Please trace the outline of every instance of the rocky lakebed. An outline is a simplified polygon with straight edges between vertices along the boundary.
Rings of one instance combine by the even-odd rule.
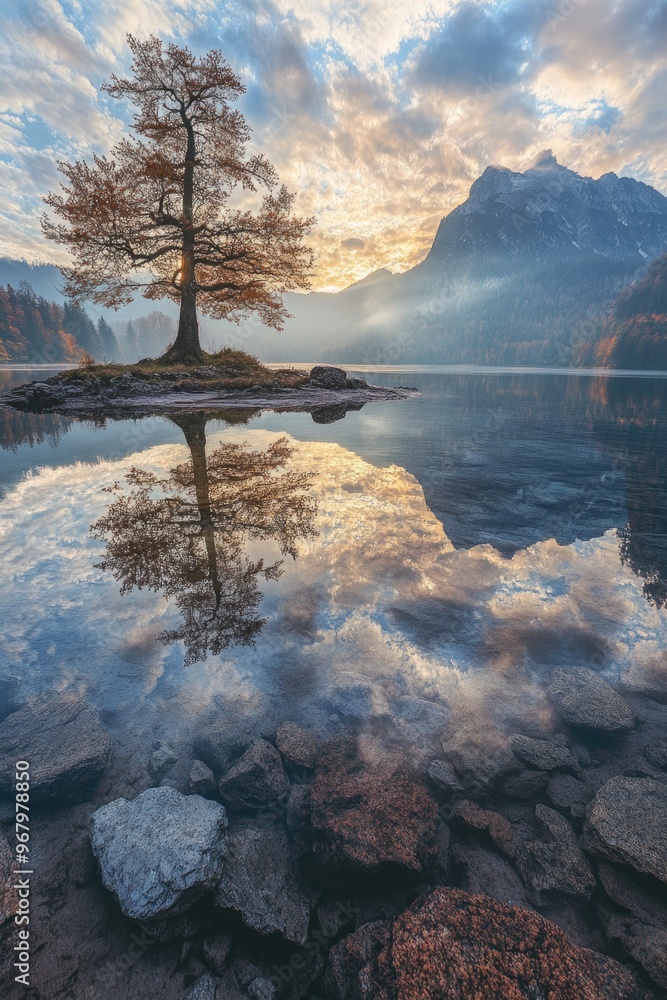
[[[589,666],[551,670],[547,690],[557,727],[516,718],[505,731],[471,721],[452,724],[445,705],[398,692],[353,672],[339,674],[328,698],[326,724],[311,729],[286,718],[276,729],[253,731],[213,712],[199,721],[188,743],[156,742],[146,755],[115,744],[106,720],[85,700],[71,693],[22,699],[10,676],[3,680],[3,718],[0,724],[2,920],[4,981],[10,984],[16,898],[13,888],[13,777],[17,755],[31,761],[33,897],[31,986],[5,989],[3,995],[45,1000],[162,997],[197,1000],[423,1000],[427,998],[636,1000],[667,995],[667,705],[663,692],[617,692]]]

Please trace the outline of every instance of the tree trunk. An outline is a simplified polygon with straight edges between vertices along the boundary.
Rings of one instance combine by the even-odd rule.
[[[183,118],[188,137],[185,159],[183,186],[183,228],[181,264],[179,285],[181,293],[179,324],[176,340],[172,346],[165,354],[162,360],[178,363],[201,363],[205,357],[200,345],[196,307],[197,287],[196,281],[193,206],[195,158],[196,154],[194,130],[191,122],[184,113]]]
[[[173,362],[189,364],[202,362],[204,358],[204,353],[201,348],[199,340],[199,333],[196,306],[196,290],[193,279],[182,287],[178,331],[174,343],[164,355],[163,360]]]

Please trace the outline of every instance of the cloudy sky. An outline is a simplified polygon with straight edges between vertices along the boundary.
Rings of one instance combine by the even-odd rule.
[[[638,177],[667,193],[667,120],[663,111],[667,84],[667,0],[303,0],[4,0],[0,17],[0,213],[4,256],[58,262],[58,250],[43,241],[40,231],[41,196],[57,184],[56,160],[108,152],[127,127],[128,113],[98,90],[111,72],[125,72],[130,62],[124,34],[156,34],[199,51],[220,47],[247,87],[241,106],[254,130],[254,142],[270,156],[288,186],[299,193],[299,210],[317,216],[315,288],[338,289],[381,266],[401,271],[423,259],[440,219],[465,198],[470,184],[490,162],[522,170],[542,148],[551,147],[561,163],[595,177],[609,170]]]

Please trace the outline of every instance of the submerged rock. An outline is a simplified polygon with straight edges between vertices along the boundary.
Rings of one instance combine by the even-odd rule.
[[[92,816],[92,848],[99,863],[105,887],[113,893],[125,915],[141,922],[183,914],[199,898],[216,887],[222,873],[227,847],[227,816],[221,805],[196,795],[185,796],[169,786],[147,789],[134,800],[117,799],[98,809]]]
[[[310,848],[310,836],[311,816],[310,812],[311,800],[311,787],[307,785],[297,785],[293,786],[286,804],[285,815],[286,824],[300,850],[304,853]]]
[[[470,828],[480,831],[487,831],[495,845],[506,855],[510,857],[514,855],[513,838],[513,829],[511,823],[498,813],[484,809],[469,800],[461,800],[454,805],[453,816],[458,822]]]
[[[663,997],[667,988],[667,930],[663,927],[647,926],[636,920],[631,915],[614,912],[600,905],[598,910],[608,939],[615,943],[620,943],[624,951],[629,954],[661,990],[659,996]]]
[[[433,760],[428,769],[428,776],[433,782],[436,785],[444,791],[450,794],[460,793],[464,791],[464,787],[453,768],[448,762],[441,760]]]
[[[259,977],[251,981],[247,989],[250,1000],[275,1000],[277,995],[275,986],[271,981],[261,977]]]
[[[514,753],[521,761],[533,768],[543,771],[548,771],[563,767],[578,768],[578,760],[572,755],[567,747],[559,743],[539,739],[535,739],[522,735],[516,734],[511,739],[511,746]]]
[[[214,790],[216,786],[215,777],[213,771],[202,761],[198,760],[194,760],[189,775],[188,782],[190,791],[197,794],[204,795],[208,794]]]
[[[360,721],[388,718],[391,714],[384,690],[380,686],[354,674],[345,672],[339,675],[335,683],[330,700],[336,712],[341,716]]]
[[[12,795],[17,761],[24,760],[30,764],[31,798],[35,801],[64,799],[99,780],[107,768],[112,750],[111,738],[101,723],[97,712],[84,701],[66,695],[28,703],[0,723],[0,791]]]
[[[634,714],[623,698],[601,677],[593,671],[586,668],[557,668],[554,672],[548,689],[550,697],[562,718],[572,726],[602,733],[621,733],[632,729],[635,723]]]
[[[569,811],[570,815],[580,819],[585,816],[586,806],[594,794],[593,790],[586,784],[572,775],[564,774],[556,774],[550,777],[547,788],[547,797],[552,804],[558,808]]]
[[[510,862],[494,851],[478,845],[457,844],[453,850],[452,855],[461,880],[461,887],[471,893],[482,893],[509,905],[530,907],[524,886]]]
[[[644,755],[649,762],[655,767],[661,769],[667,769],[667,740],[661,740],[647,746],[644,750]]]
[[[396,996],[412,1000],[516,1000],[547,997],[554,1000],[642,1000],[645,996],[622,966],[611,959],[572,944],[560,928],[535,913],[483,896],[443,887],[426,894],[391,923],[377,923],[364,926],[332,948],[327,976],[328,993],[333,1000],[393,1000]]]
[[[474,794],[486,792],[504,777],[522,770],[522,766],[513,752],[507,738],[495,730],[469,724],[458,729],[442,741],[442,747],[445,758],[454,766],[468,791]]]
[[[663,882],[667,882],[667,784],[651,778],[637,778],[617,776],[609,780],[599,791],[588,808],[584,834],[585,847],[590,851],[614,861],[626,864],[638,871],[652,875]]]
[[[529,799],[540,794],[547,785],[548,775],[540,771],[535,771],[527,770],[511,776],[506,779],[503,785],[503,790],[507,796],[520,800]]]
[[[290,786],[284,772],[281,758],[276,748],[265,740],[256,739],[231,769],[224,774],[219,783],[220,795],[227,806],[234,810],[253,809],[274,803],[288,795]]]
[[[614,906],[598,905],[598,911],[610,940],[620,942],[623,947],[660,988],[667,990],[667,901],[662,883],[642,877],[638,877],[629,869],[602,861],[598,866],[598,876],[605,892]]]
[[[317,897],[307,888],[300,873],[298,857],[290,845],[283,825],[274,822],[257,825],[244,824],[232,830],[229,839],[229,851],[223,874],[216,893],[216,905],[239,912],[246,926],[262,934],[278,933],[295,944],[303,944],[307,937],[311,910]]]
[[[233,742],[230,736],[228,727],[223,723],[206,726],[195,738],[193,744],[194,753],[211,769],[220,773],[228,770],[230,766],[234,749]]]
[[[225,932],[221,932],[215,936],[208,937],[204,939],[203,946],[204,955],[207,962],[217,975],[222,975],[225,969],[231,948],[232,940],[231,934]]]
[[[397,700],[394,722],[401,736],[408,746],[413,747],[432,744],[441,738],[447,726],[449,719],[449,712],[447,708],[424,699],[412,696],[403,696]]]
[[[334,946],[329,955],[325,984],[328,997],[332,1000],[372,1000],[377,995],[373,992],[377,951],[386,943],[388,932],[388,925],[381,920],[365,924]]]
[[[317,742],[312,735],[293,722],[285,722],[279,728],[276,735],[277,746],[284,758],[296,766],[308,768],[314,768],[317,758]]]
[[[517,851],[516,860],[517,867],[525,883],[534,890],[556,892],[576,899],[589,900],[596,883],[592,869],[578,845],[577,837],[567,821],[558,812],[539,804],[535,811],[536,818],[547,838],[546,842],[535,840],[524,843]]]
[[[215,981],[212,976],[207,973],[199,977],[193,985],[188,990],[186,994],[186,1000],[216,1000],[217,996],[217,989]]]
[[[389,865],[418,873],[435,861],[436,851],[437,807],[420,778],[408,769],[402,756],[389,754],[385,749],[365,741],[344,737],[333,740],[322,750],[311,793],[311,821],[315,854],[327,865],[351,869],[374,870]]]
[[[174,750],[166,743],[163,743],[154,751],[149,760],[148,769],[154,780],[160,782],[165,775],[177,761],[178,757]]]

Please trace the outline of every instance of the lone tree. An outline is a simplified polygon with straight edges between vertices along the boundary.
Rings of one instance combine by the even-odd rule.
[[[240,322],[249,312],[257,313],[265,324],[280,330],[287,315],[281,294],[293,288],[307,288],[314,255],[302,242],[314,221],[292,215],[294,195],[278,184],[275,170],[263,155],[246,155],[251,132],[242,114],[229,106],[245,89],[218,50],[197,58],[188,49],[171,44],[165,50],[156,36],[143,41],[127,36],[134,59],[128,80],[113,76],[103,89],[115,98],[128,98],[136,107],[133,136],[121,140],[110,157],[96,156],[92,165],[82,161],[58,164],[67,181],[60,194],[50,193],[45,200],[62,222],[43,217],[45,235],[70,249],[74,266],[64,269],[66,294],[74,300],[90,298],[97,303],[116,308],[130,301],[139,289],[149,299],[169,298],[181,304],[177,336],[164,360],[189,363],[202,361],[196,306],[214,318]],[[261,205],[255,212],[231,205],[233,191],[266,189]]]

